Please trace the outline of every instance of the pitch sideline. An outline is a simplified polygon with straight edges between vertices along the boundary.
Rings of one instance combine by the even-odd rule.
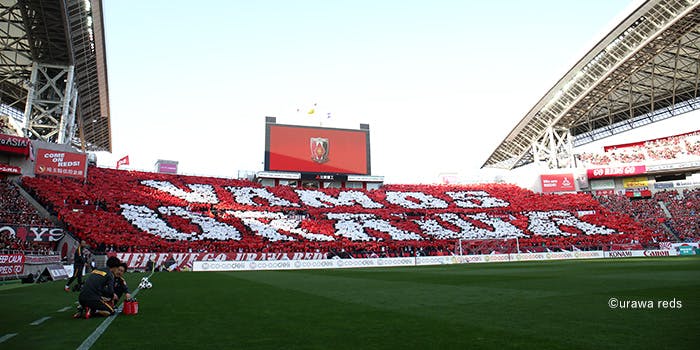
[[[108,317],[90,334],[76,350],[88,350],[106,330],[113,321],[121,312],[123,307],[123,302],[118,308],[115,313],[115,314]],[[132,295],[133,298],[137,295],[140,290],[138,286]],[[150,275],[146,278],[150,279],[154,273],[153,270]]]

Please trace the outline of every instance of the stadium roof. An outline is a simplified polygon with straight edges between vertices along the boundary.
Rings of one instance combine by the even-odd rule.
[[[79,145],[91,150],[111,151],[111,133],[102,9],[101,0],[0,0],[0,113],[7,113],[14,117],[23,115],[27,101],[28,90],[33,62],[74,67],[76,85],[78,90],[77,122],[80,138],[75,140]]]
[[[552,138],[551,130],[563,130],[570,138],[573,146],[579,146],[691,111],[700,108],[699,88],[700,78],[700,1],[688,0],[650,0],[643,3],[601,40],[560,79],[533,107],[500,144],[481,167],[512,169],[534,162],[537,156],[534,145],[548,142],[547,138]]]

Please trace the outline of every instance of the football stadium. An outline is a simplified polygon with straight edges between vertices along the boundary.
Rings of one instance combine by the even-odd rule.
[[[184,173],[184,159],[157,159],[152,169],[132,169],[128,154],[108,167],[99,159],[115,151],[107,68],[106,17],[103,0],[0,0],[0,349],[131,349],[140,347],[254,349],[489,349],[696,348],[700,342],[700,127],[690,121],[668,133],[654,127],[672,119],[697,120],[700,107],[700,2],[689,0],[650,0],[637,2],[545,91],[541,91],[481,165],[481,169],[516,175],[517,183],[500,176],[485,180],[448,172],[427,183],[418,179],[401,183],[386,181],[372,147],[383,130],[368,122],[351,127],[298,122],[276,116],[257,116],[258,142],[242,152],[265,155],[260,167],[225,176]],[[651,130],[651,136],[619,139],[640,130]],[[208,135],[192,135],[204,144]]]

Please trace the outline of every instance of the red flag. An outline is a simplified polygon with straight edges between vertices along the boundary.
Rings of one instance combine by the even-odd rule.
[[[118,169],[123,165],[129,165],[129,156],[127,155],[117,161],[116,168],[117,169]]]

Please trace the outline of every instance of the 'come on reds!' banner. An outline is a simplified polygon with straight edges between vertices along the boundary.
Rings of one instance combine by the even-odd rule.
[[[82,154],[69,152],[39,149],[37,153],[35,168],[35,173],[38,175],[54,175],[80,178],[84,178],[86,174],[86,155]]]

